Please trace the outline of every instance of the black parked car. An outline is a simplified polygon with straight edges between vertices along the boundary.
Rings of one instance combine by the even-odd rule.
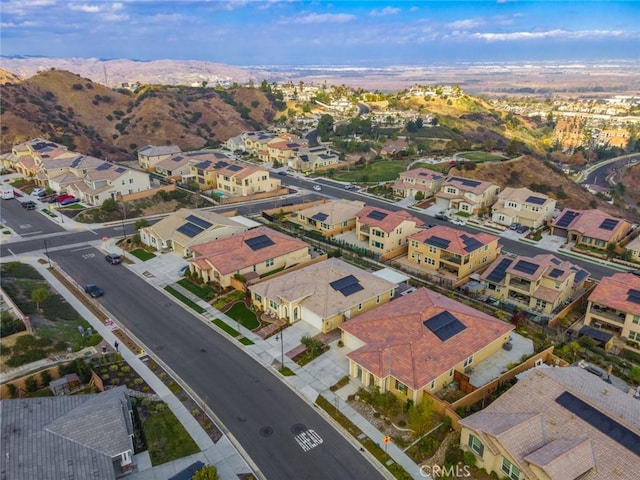
[[[36,203],[32,201],[28,200],[30,201],[26,201],[22,202],[22,207],[28,210],[34,210],[36,207]]]
[[[104,293],[104,292],[101,288],[94,284],[89,284],[84,287],[84,289],[85,293],[89,294],[92,298],[96,298],[101,297]]]

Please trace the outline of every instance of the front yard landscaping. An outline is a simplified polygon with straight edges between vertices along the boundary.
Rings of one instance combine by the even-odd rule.
[[[212,300],[216,294],[215,290],[208,285],[205,284],[199,285],[187,278],[183,278],[177,282],[179,285],[203,300],[208,301]]]
[[[198,453],[200,451],[196,443],[171,411],[167,407],[163,402],[155,402],[150,405],[149,410],[153,412],[146,418],[142,418],[144,434],[152,464],[155,466],[174,460]]]
[[[143,261],[146,261],[151,259],[157,256],[153,253],[141,248],[138,248],[133,250],[129,253],[134,256]]]
[[[224,312],[227,315],[241,324],[250,331],[258,327],[260,324],[255,313],[253,312],[246,306],[244,302],[237,302],[232,305],[230,309]]]
[[[201,307],[181,293],[176,290],[170,286],[165,286],[164,289],[166,291],[186,305],[193,309],[196,312],[201,314],[205,312],[205,309]]]

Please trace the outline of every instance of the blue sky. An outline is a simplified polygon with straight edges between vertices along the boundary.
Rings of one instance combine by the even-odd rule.
[[[105,59],[126,58],[141,60],[170,59],[201,60],[238,65],[350,65],[376,66],[441,63],[558,60],[640,59],[640,1],[526,1],[508,0],[484,1],[358,1],[238,0],[182,1],[123,0],[119,1],[0,0],[0,54],[5,55],[39,55],[53,57],[96,57]]]

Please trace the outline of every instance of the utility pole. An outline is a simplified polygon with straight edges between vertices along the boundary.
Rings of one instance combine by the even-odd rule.
[[[45,251],[47,257],[48,263],[50,270],[52,267],[52,266],[48,250],[47,242],[46,239],[43,239],[44,243]]]

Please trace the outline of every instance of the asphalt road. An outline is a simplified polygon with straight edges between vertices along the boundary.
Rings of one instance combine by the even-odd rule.
[[[5,200],[1,200],[2,218],[10,228],[23,237],[38,236],[50,233],[63,232],[66,230],[61,225],[53,222],[50,218],[46,217],[35,210],[27,210],[21,206],[21,202],[33,199],[29,196],[23,196],[19,198]]]
[[[327,479],[380,479],[384,478],[354,447],[308,404],[301,399],[280,380],[245,352],[178,305],[173,300],[143,281],[125,267],[108,265],[99,251],[89,246],[52,252],[51,256],[78,284],[95,283],[105,290],[105,295],[97,300],[117,319],[170,367],[206,402],[240,443],[267,478],[276,480]],[[295,438],[302,433],[315,447],[306,450]]]
[[[640,158],[640,154],[629,154],[609,162],[604,162],[603,165],[592,170],[584,179],[580,184],[588,184],[599,185],[609,187],[607,180],[608,175],[615,169],[622,166],[631,164],[634,160],[636,161]]]

